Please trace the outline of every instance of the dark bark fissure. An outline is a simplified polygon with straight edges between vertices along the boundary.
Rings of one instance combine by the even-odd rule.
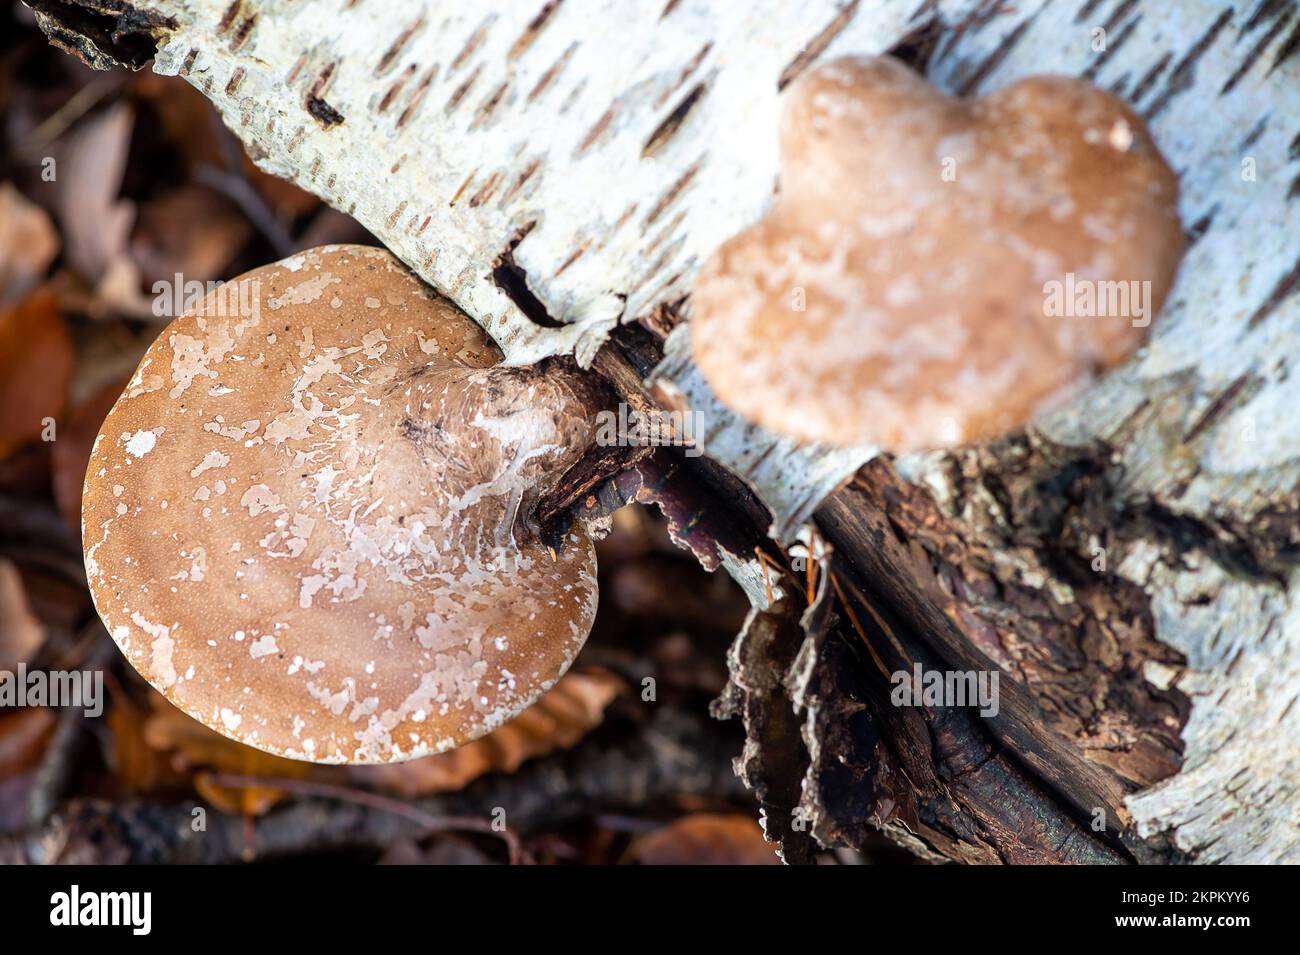
[[[155,56],[160,39],[176,27],[175,21],[148,9],[117,0],[23,0],[32,10],[40,27],[55,45],[96,69],[127,68],[134,71],[142,68]]]
[[[530,287],[525,270],[516,263],[514,256],[515,250],[536,225],[535,220],[520,228],[512,237],[505,248],[493,263],[491,273],[493,282],[519,309],[522,314],[536,325],[546,328],[563,328],[564,323],[553,317]]]
[[[681,127],[690,113],[707,92],[707,86],[702,83],[693,88],[669,114],[647,139],[642,151],[642,158],[649,158],[662,149]]]

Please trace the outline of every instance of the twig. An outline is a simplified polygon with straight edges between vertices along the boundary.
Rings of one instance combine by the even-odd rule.
[[[900,658],[907,663],[909,668],[913,665],[914,661],[898,639],[893,630],[872,604],[855,582],[851,575],[846,575],[844,579],[846,586],[853,591],[854,595],[871,616],[876,624],[889,641]],[[841,595],[841,601],[848,609],[848,605]]]
[[[608,736],[590,737],[573,749],[525,764],[516,774],[490,774],[458,792],[428,796],[395,812],[351,800],[305,794],[265,816],[259,837],[262,858],[364,847],[382,850],[431,820],[452,829],[451,820],[500,808],[508,814],[510,828],[519,833],[551,831],[602,812],[647,813],[684,798],[707,796],[712,801],[752,806],[752,799],[732,771],[732,760],[741,748],[734,726],[698,717],[662,703],[653,706],[649,717],[612,742]],[[0,837],[0,864],[27,862],[227,864],[243,860],[244,818],[212,813],[197,827],[193,803],[161,804],[77,800],[64,805],[40,827],[18,835]],[[268,780],[272,786],[285,787],[286,780]],[[417,821],[408,810],[423,813]]]
[[[312,796],[348,802],[406,818],[422,826],[426,834],[444,831],[474,831],[498,837],[507,845],[511,865],[520,864],[525,857],[517,835],[507,829],[497,829],[484,819],[462,816],[435,816],[413,805],[379,794],[333,784],[288,778],[218,773],[211,773],[208,777],[213,784],[228,788],[250,788],[277,789],[303,796]]]
[[[844,609],[861,640],[868,650],[877,667],[887,680],[890,678],[890,672],[878,654],[860,623],[851,604],[846,598],[834,571],[830,571],[830,580],[841,605]]]
[[[232,201],[269,243],[277,257],[285,257],[293,252],[296,244],[289,233],[251,183],[240,174],[224,171],[207,164],[198,164],[193,173],[196,182],[214,190]]]
[[[58,513],[45,502],[0,494],[0,556],[9,557],[21,564],[45,569],[70,582],[81,585],[85,584],[85,574],[79,541]]]
[[[88,716],[84,708],[67,705],[66,701],[60,711],[54,732],[43,754],[27,799],[26,814],[29,825],[38,826],[44,822],[67,792],[86,750]],[[94,616],[78,633],[78,646],[82,647],[97,639],[80,664],[80,669],[91,670],[102,669],[110,665],[116,654],[116,647],[105,631],[98,617]]]
[[[19,149],[26,157],[36,156],[62,135],[84,115],[121,86],[122,80],[117,74],[95,78],[79,89],[31,132]]]

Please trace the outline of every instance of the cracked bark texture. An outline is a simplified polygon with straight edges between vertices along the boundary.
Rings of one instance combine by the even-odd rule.
[[[140,38],[157,45],[156,72],[182,76],[208,95],[258,163],[350,213],[489,331],[513,363],[570,352],[623,385],[625,395],[698,411],[708,458],[735,474],[770,511],[773,535],[785,541],[812,518],[902,647],[952,666],[999,666],[1004,709],[978,733],[1006,753],[1003,792],[1034,789],[1047,845],[1058,822],[1102,812],[1131,857],[1243,862],[1300,860],[1300,614],[1296,569],[1300,530],[1300,379],[1288,367],[1300,341],[1300,11],[1287,0],[1027,0],[818,0],[754,2],[743,14],[721,0],[486,0],[470,5],[362,0],[88,0],[33,4],[54,39],[98,64],[140,64]],[[896,50],[944,90],[976,94],[1044,70],[1082,75],[1124,97],[1142,114],[1182,183],[1181,214],[1192,243],[1148,349],[1028,434],[984,447],[898,459],[792,444],[747,426],[719,406],[691,364],[678,325],[690,315],[689,289],[697,267],[721,242],[759,217],[773,198],[779,88],[820,58]],[[817,699],[850,700],[858,690],[808,662],[863,668],[842,629],[803,654],[792,701],[816,721]],[[635,321],[666,342],[653,374],[613,331]],[[725,546],[720,561],[762,606],[768,597],[756,562]],[[919,842],[950,859],[999,856],[954,848],[952,833]],[[1016,820],[988,818],[978,842],[1015,830]],[[870,740],[830,736],[845,754]],[[1077,841],[1062,828],[1059,856]]]

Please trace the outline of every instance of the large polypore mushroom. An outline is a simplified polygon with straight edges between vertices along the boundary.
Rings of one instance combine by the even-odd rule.
[[[394,762],[447,748],[483,734],[525,707],[563,674],[590,631],[597,599],[593,545],[576,527],[553,551],[528,524],[534,507],[592,443],[592,397],[572,371],[498,367],[499,352],[476,324],[429,290],[384,251],[341,245],[315,250],[250,273],[216,291],[166,329],[149,351],[97,437],[84,486],[83,533],[89,585],[105,625],[134,666],[176,705],[223,734],[271,753],[323,762]]]
[[[718,396],[737,411],[771,430],[807,440],[839,444],[871,443],[896,450],[952,445],[1005,432],[1061,401],[1136,349],[1170,287],[1184,244],[1177,212],[1177,183],[1140,119],[1115,97],[1071,77],[1032,77],[972,101],[948,97],[894,58],[836,60],[805,75],[788,89],[781,138],[780,196],[770,215],[726,244],[697,278],[690,331],[695,358]]]

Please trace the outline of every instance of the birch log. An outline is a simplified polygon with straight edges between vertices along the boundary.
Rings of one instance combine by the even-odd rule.
[[[631,322],[667,339],[645,394],[700,413],[706,454],[749,486],[771,512],[773,537],[788,541],[812,519],[905,634],[949,661],[1001,668],[1009,704],[989,732],[1020,759],[1005,772],[1035,774],[1077,820],[1101,810],[1135,854],[1207,862],[1300,862],[1300,588],[1296,577],[1300,538],[1300,376],[1289,367],[1300,347],[1300,12],[1288,0],[901,0],[654,0],[482,0],[473,4],[363,0],[29,0],[51,39],[100,65],[140,65],[156,45],[155,71],[184,77],[213,101],[259,165],[353,215],[492,334],[512,363],[572,352],[586,366]],[[1144,116],[1182,183],[1182,216],[1192,244],[1149,346],[1137,358],[1031,432],[991,446],[894,460],[866,448],[848,451],[794,445],[748,427],[719,406],[692,366],[676,327],[690,316],[690,282],[703,258],[766,210],[774,190],[780,88],[822,57],[890,50],[914,60],[941,89],[975,94],[1040,71],[1082,75],[1128,99]],[[753,564],[735,558],[727,565],[763,604]]]

